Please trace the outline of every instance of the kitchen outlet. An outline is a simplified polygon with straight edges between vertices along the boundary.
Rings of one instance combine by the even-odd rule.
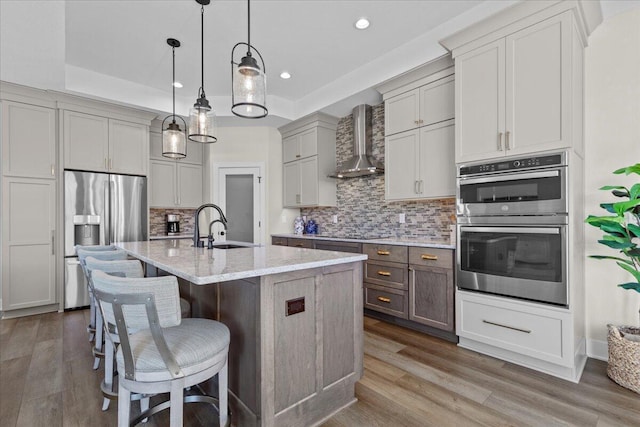
[[[405,223],[405,215],[406,214],[403,213],[399,214],[399,223]]]
[[[339,223],[338,222],[338,215],[333,215],[332,218],[332,222],[335,224]]]

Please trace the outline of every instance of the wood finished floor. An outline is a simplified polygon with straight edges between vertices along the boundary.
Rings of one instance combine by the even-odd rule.
[[[365,317],[365,339],[364,376],[356,387],[358,402],[343,410],[324,423],[324,427],[384,426],[564,426],[640,426],[640,395],[624,389],[607,378],[605,362],[590,359],[579,384],[571,383],[463,349],[441,340]],[[102,413],[99,374],[91,369],[92,359],[86,332],[87,310],[50,314],[0,321],[0,427],[25,426],[116,426],[116,406]],[[190,404],[185,407],[185,426],[217,426],[215,413],[205,405]],[[147,427],[168,425],[166,411],[153,417]]]

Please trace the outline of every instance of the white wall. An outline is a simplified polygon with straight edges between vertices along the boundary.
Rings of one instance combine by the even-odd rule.
[[[600,214],[604,212],[598,204],[612,200],[609,192],[598,190],[603,185],[629,185],[640,180],[637,176],[629,177],[614,175],[610,172],[619,168],[640,162],[640,7],[606,19],[589,38],[589,45],[585,53],[585,176],[586,214]],[[631,281],[632,276],[610,261],[587,259],[586,264],[587,307],[586,314],[588,353],[591,357],[606,358],[606,323],[637,325],[640,305],[640,293],[619,289],[616,284]],[[586,254],[615,254],[615,250],[609,250],[596,241],[603,235],[594,227],[586,226]]]
[[[264,229],[263,242],[270,243],[270,234],[277,233],[291,232],[293,228],[293,221],[300,211],[296,209],[283,209],[282,180],[282,148],[281,135],[277,129],[270,127],[220,127],[217,132],[218,142],[209,146],[209,164],[230,162],[234,163],[243,162],[251,163],[264,162],[265,166],[265,193],[264,198],[266,223]],[[211,188],[215,187],[214,178],[209,169],[204,178],[209,180]]]

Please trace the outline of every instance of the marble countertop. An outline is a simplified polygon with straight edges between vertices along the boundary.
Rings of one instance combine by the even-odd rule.
[[[193,232],[188,232],[190,233],[180,233],[176,235],[170,235],[166,234],[154,235],[149,236],[149,240],[160,240],[181,239],[192,239],[193,237]]]
[[[367,260],[367,255],[280,246],[251,246],[247,243],[226,241],[217,244],[236,244],[248,247],[229,249],[218,249],[194,248],[190,240],[162,240],[115,243],[116,246],[124,250],[130,255],[181,278],[200,285],[307,269]]]
[[[391,237],[387,238],[346,238],[327,236],[320,234],[314,235],[304,234],[300,235],[291,233],[284,233],[280,234],[272,234],[271,237],[280,237],[306,239],[325,240],[351,242],[375,244],[381,244],[396,245],[447,249],[454,249],[456,248],[455,244],[451,244],[447,241],[437,241],[419,237],[413,238],[395,238]]]

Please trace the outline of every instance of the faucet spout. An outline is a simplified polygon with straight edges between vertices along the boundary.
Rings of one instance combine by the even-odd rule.
[[[194,230],[193,243],[194,247],[204,247],[204,242],[200,242],[199,217],[201,211],[206,208],[210,207],[216,210],[219,215],[219,219],[211,222],[209,228],[209,232],[211,235],[211,225],[215,222],[221,222],[226,231],[227,227],[227,220],[225,216],[220,207],[214,204],[208,203],[209,204],[204,204],[197,208],[194,215]]]

